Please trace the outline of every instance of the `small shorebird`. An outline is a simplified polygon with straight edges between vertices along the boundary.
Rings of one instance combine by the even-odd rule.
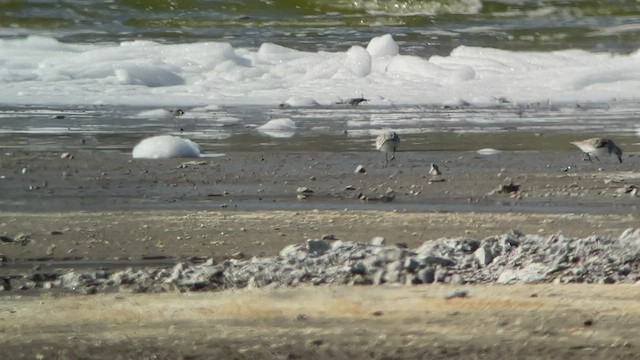
[[[395,154],[397,149],[400,142],[400,138],[397,133],[391,131],[387,131],[377,136],[376,141],[376,149],[385,153],[385,161],[387,162],[395,160]],[[388,157],[388,153],[392,153],[390,160]]]
[[[622,163],[622,149],[615,144],[611,139],[603,138],[593,138],[580,141],[574,142],[570,142],[579,148],[586,154],[589,161],[592,162],[591,157],[593,155],[598,161],[600,156],[615,154],[616,155],[620,163]]]

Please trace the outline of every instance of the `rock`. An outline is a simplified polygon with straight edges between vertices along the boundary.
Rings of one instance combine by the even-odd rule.
[[[296,191],[299,194],[309,195],[314,193],[315,192],[307,187],[298,187]]]
[[[435,273],[435,281],[437,282],[446,283],[447,277],[449,274],[449,273],[446,268],[441,267],[437,267]]]
[[[444,296],[445,299],[448,300],[456,298],[467,298],[469,295],[468,291],[464,290],[456,290],[456,291],[449,293]]]
[[[464,278],[459,274],[455,274],[451,276],[450,283],[453,285],[462,285],[466,284],[466,282]]]
[[[385,263],[401,260],[406,252],[406,250],[393,246],[387,246],[385,247],[380,247],[376,249],[376,254],[378,259]]]
[[[353,274],[362,275],[366,275],[368,271],[368,268],[364,262],[360,261],[351,266],[350,271]]]
[[[490,248],[491,247],[486,244],[477,249],[474,253],[475,258],[481,266],[485,266],[489,264],[493,260],[494,256],[493,253]]]
[[[328,251],[331,250],[332,246],[328,241],[324,240],[318,240],[311,239],[307,240],[307,249],[310,254],[317,255],[322,255]]]
[[[455,261],[447,258],[435,256],[427,256],[421,259],[423,264],[428,266],[433,265],[438,265],[446,267],[455,265],[456,263]]]
[[[436,278],[436,270],[431,267],[427,267],[429,268],[424,268],[420,269],[416,275],[416,279],[420,281],[420,283],[425,284],[433,284]]]
[[[8,243],[12,243],[16,241],[16,240],[8,236],[0,235],[0,242]]]
[[[384,245],[385,241],[384,237],[377,236],[373,238],[372,239],[370,243],[373,247],[374,246],[380,247]]]
[[[365,168],[363,167],[365,166],[359,165],[358,165],[355,170],[354,173],[358,174],[359,173],[365,173],[367,172]]]
[[[406,257],[403,266],[406,271],[410,273],[413,273],[419,268],[420,264],[414,257]]]
[[[533,263],[523,268],[518,270],[512,269],[506,270],[501,273],[496,282],[499,284],[506,284],[513,283],[519,281],[525,283],[533,283],[542,282],[544,279],[544,274],[546,271],[546,267],[542,264],[537,263]]]
[[[620,235],[619,240],[622,244],[627,245],[631,245],[635,246],[640,247],[640,228],[628,228]]]
[[[518,192],[520,188],[520,185],[516,184],[514,184],[513,180],[510,178],[506,178],[503,183],[497,188],[491,192],[490,191],[489,195],[498,194],[510,194]]]
[[[73,155],[72,156],[69,152],[65,152],[60,155],[60,158],[65,159],[72,159],[74,158]]]
[[[401,276],[403,268],[401,260],[397,260],[388,264],[384,273],[384,278],[385,282],[390,283],[397,283],[401,281]]]

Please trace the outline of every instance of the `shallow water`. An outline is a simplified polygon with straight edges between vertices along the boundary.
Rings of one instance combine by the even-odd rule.
[[[129,153],[135,144],[145,137],[160,134],[172,134],[186,137],[195,141],[203,148],[205,156],[238,151],[325,151],[329,152],[368,151],[373,149],[373,137],[383,128],[395,129],[402,136],[401,151],[473,151],[484,148],[494,148],[507,151],[576,151],[569,142],[595,136],[611,136],[628,152],[640,151],[635,103],[622,103],[613,105],[585,105],[578,107],[549,107],[545,105],[525,108],[508,105],[483,108],[475,107],[448,108],[423,106],[381,107],[367,105],[303,108],[289,108],[250,106],[224,107],[215,110],[192,112],[186,107],[184,116],[166,119],[141,118],[136,115],[145,109],[124,107],[0,107],[0,147],[6,151],[26,150],[37,151],[112,150]],[[274,118],[286,118],[294,120],[296,128],[271,131],[263,131],[257,127]]]
[[[597,51],[628,52],[636,50],[639,31],[640,4],[636,1],[590,0],[559,1],[555,0],[521,1],[441,0],[389,0],[334,1],[320,0],[297,1],[283,0],[249,0],[221,1],[179,0],[169,1],[133,0],[92,1],[88,0],[41,1],[0,1],[0,37],[11,38],[35,34],[52,36],[66,42],[96,43],[148,39],[169,43],[181,43],[199,41],[224,41],[240,47],[256,47],[265,42],[273,42],[285,46],[308,51],[342,51],[385,33],[392,34],[407,53],[422,56],[447,53],[459,45],[494,47],[512,50],[551,50],[573,48]]]

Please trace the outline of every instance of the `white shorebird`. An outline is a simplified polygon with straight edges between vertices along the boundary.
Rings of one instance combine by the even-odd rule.
[[[600,156],[611,155],[612,153],[616,155],[620,163],[622,163],[622,149],[615,144],[611,139],[603,138],[593,138],[580,141],[570,143],[580,148],[586,155],[589,161],[592,162],[591,157],[593,155],[598,161]]]
[[[388,162],[395,159],[395,154],[400,142],[400,138],[397,133],[391,131],[387,131],[377,136],[376,141],[376,149],[385,153],[385,161]],[[390,160],[388,157],[388,153],[392,153]]]

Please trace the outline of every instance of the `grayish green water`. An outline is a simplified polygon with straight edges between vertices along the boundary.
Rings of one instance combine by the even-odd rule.
[[[593,51],[630,52],[639,48],[638,36],[640,31],[640,1],[593,0],[555,1],[548,0],[528,1],[501,0],[497,1],[463,0],[334,0],[246,0],[224,1],[174,0],[115,0],[107,1],[73,0],[52,1],[42,0],[0,1],[0,38],[15,38],[34,34],[52,36],[66,42],[100,43],[137,39],[148,39],[169,43],[204,41],[223,41],[239,47],[256,47],[265,42],[272,42],[297,49],[315,51],[319,50],[342,51],[355,44],[360,45],[381,34],[392,34],[405,53],[418,55],[443,54],[460,45],[482,46],[514,50],[545,50],[579,48]]]

